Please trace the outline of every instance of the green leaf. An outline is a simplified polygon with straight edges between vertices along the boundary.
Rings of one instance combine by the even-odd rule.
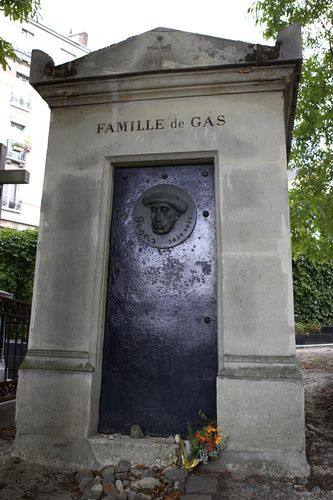
[[[312,261],[332,262],[333,256],[333,136],[333,2],[329,0],[261,0],[254,3],[249,10],[255,17],[257,24],[262,25],[266,38],[276,37],[277,33],[287,26],[297,22],[301,23],[305,57],[303,65],[298,97],[291,154],[289,167],[297,172],[294,186],[290,193],[290,208],[293,257],[305,256]]]
[[[40,0],[0,0],[0,8],[3,9],[4,15],[15,21],[23,22],[24,21],[28,21],[29,17],[31,18],[38,14],[40,7]],[[12,44],[0,37],[0,64],[3,70],[10,68],[10,67],[6,59],[10,59],[16,62],[18,59],[13,48]]]
[[[7,42],[3,39],[0,36],[0,66],[1,64],[3,70],[5,71],[9,66],[9,65],[6,58],[11,59],[14,61],[18,61],[18,59],[16,55],[13,47],[11,43]]]

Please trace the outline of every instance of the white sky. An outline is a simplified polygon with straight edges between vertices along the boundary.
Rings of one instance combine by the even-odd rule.
[[[74,33],[85,31],[89,34],[88,47],[93,51],[157,27],[165,27],[225,38],[250,42],[268,44],[262,37],[260,28],[255,26],[254,19],[247,12],[248,7],[252,5],[253,0],[113,0],[94,0],[86,3],[78,0],[41,0],[42,9],[40,22],[63,34],[69,34],[70,30]]]

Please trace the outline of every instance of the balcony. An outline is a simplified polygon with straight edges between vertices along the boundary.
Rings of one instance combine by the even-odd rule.
[[[15,184],[6,184],[3,186],[2,199],[2,203],[1,201],[2,209],[18,212],[22,211],[21,210],[22,202],[20,198],[19,197],[19,186]]]
[[[19,201],[11,197],[9,197],[4,194],[3,196],[1,206],[2,204],[2,209],[12,210],[16,212],[21,212],[22,200],[19,200]]]
[[[27,60],[29,63],[31,58],[32,49],[31,49],[27,47],[15,45],[15,51],[19,53],[17,54],[20,59]],[[20,57],[20,55],[22,56],[24,57]]]
[[[31,110],[31,100],[29,99],[27,99],[23,96],[17,95],[12,92],[10,101],[11,105],[28,112]]]
[[[14,140],[7,140],[7,149],[6,158],[11,161],[15,163],[17,163],[21,166],[25,166],[27,152],[29,152],[30,148],[28,145],[23,142],[19,142]]]

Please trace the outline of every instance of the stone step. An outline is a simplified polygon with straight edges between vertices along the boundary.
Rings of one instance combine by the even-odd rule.
[[[202,493],[202,494],[206,495],[208,494],[213,495],[217,493],[217,477],[213,476],[207,476],[191,475],[188,480],[186,490],[186,495]]]

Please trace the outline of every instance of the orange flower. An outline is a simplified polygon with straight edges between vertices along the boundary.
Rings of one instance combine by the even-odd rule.
[[[202,436],[197,432],[196,432],[194,436],[195,437],[201,441],[202,442],[206,442],[207,440],[206,438]]]

